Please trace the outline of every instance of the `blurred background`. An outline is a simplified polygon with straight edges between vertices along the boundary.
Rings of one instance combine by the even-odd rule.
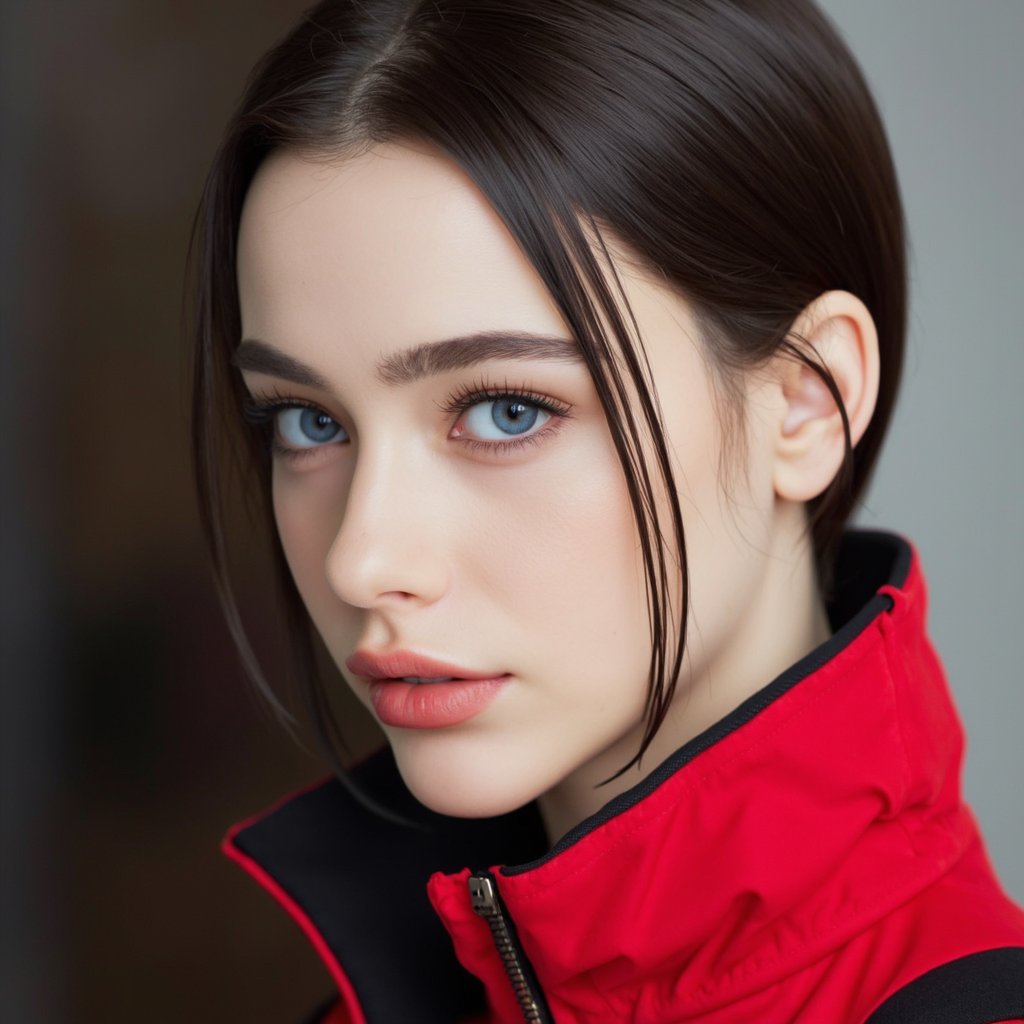
[[[191,219],[217,139],[252,64],[307,5],[287,0],[0,1],[0,375],[2,542],[0,1017],[13,1022],[297,1021],[329,992],[328,977],[294,924],[217,851],[224,829],[325,770],[278,728],[250,694],[221,621],[204,561],[188,470],[183,272]],[[931,626],[968,730],[965,786],[1007,890],[1024,903],[1023,690],[1019,660],[1024,544],[1021,539],[1024,342],[1017,305],[1024,276],[1024,62],[1024,2],[1009,0],[823,0],[868,73],[888,125],[905,195],[913,245],[911,334],[905,386],[877,478],[859,519],[907,533],[920,549],[931,592]],[[243,609],[271,667],[279,663],[275,613],[267,599],[266,571],[255,544],[238,566]],[[357,750],[374,743],[364,716],[357,721]]]

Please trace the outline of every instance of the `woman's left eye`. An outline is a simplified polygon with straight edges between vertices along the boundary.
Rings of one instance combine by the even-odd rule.
[[[452,432],[455,437],[471,434],[475,440],[501,442],[524,437],[551,419],[552,414],[535,403],[520,397],[510,395],[478,402],[467,409]]]
[[[482,382],[461,388],[450,396],[443,408],[458,417],[448,436],[484,454],[505,454],[546,440],[570,418],[572,407],[553,398],[527,390],[519,391],[508,387],[496,388]]]

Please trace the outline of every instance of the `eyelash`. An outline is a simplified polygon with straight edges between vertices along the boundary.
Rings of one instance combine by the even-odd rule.
[[[543,428],[535,433],[501,442],[464,438],[459,441],[473,450],[496,455],[508,454],[542,442],[557,431],[565,420],[571,417],[571,406],[527,389],[510,387],[507,382],[501,387],[496,387],[483,380],[458,387],[438,406],[442,412],[458,417],[480,402],[500,400],[517,400],[547,412],[552,417]],[[300,449],[285,446],[278,441],[274,427],[274,420],[277,413],[297,407],[332,416],[319,406],[306,400],[288,396],[274,389],[263,395],[245,397],[243,415],[247,423],[261,431],[265,436],[272,456],[293,460],[298,460],[316,453],[323,445]]]

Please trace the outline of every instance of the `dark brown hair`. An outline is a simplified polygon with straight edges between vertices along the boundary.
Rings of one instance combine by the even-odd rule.
[[[688,588],[683,524],[655,399],[646,385],[643,346],[633,344],[587,237],[601,250],[610,231],[618,247],[657,273],[692,305],[735,438],[743,418],[738,375],[782,353],[805,362],[826,381],[842,415],[847,447],[843,466],[828,488],[806,506],[819,580],[826,596],[839,537],[874,468],[895,402],[903,358],[906,298],[904,224],[896,176],[880,118],[857,63],[812,0],[324,0],[258,63],[217,154],[197,214],[195,238],[196,312],[193,390],[193,448],[203,521],[224,608],[249,673],[269,701],[279,707],[246,637],[229,579],[222,477],[224,446],[241,435],[243,387],[229,359],[241,336],[235,260],[239,219],[247,189],[266,154],[282,146],[342,157],[387,140],[425,140],[461,166],[492,204],[546,285],[580,347],[607,416],[634,508],[647,577],[652,641],[644,738],[631,766],[649,745],[671,701],[685,646]],[[845,410],[832,376],[791,331],[797,316],[814,298],[831,289],[846,289],[864,301],[877,326],[881,352],[881,389],[872,421],[854,451]],[[316,678],[312,627],[287,568],[276,533],[272,536],[294,644],[294,670],[324,749],[335,765],[340,732]],[[238,450],[257,477],[252,492],[269,512],[270,464],[263,440],[248,434]],[[678,620],[670,623],[669,586],[681,570],[683,601]],[[658,493],[668,496],[672,524],[655,522]],[[654,460],[643,457],[644,437],[652,438]]]

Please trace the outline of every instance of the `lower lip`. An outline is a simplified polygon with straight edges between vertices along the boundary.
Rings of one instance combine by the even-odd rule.
[[[417,729],[434,729],[461,723],[480,713],[494,700],[502,686],[511,677],[504,675],[489,679],[428,683],[411,683],[398,680],[379,680],[371,682],[369,689],[370,698],[378,718],[384,725]]]

